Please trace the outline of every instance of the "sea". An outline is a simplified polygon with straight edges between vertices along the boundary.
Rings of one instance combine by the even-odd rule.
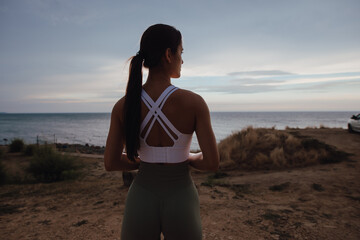
[[[97,146],[105,146],[110,124],[110,113],[0,113],[0,145],[5,145],[10,143],[13,138],[22,138],[26,144],[38,143],[54,143],[85,144]],[[320,127],[341,128],[347,128],[347,123],[351,116],[358,112],[211,112],[211,120],[215,136],[218,142],[230,135],[243,129],[249,126],[256,128],[266,128],[285,129],[286,127],[295,128]],[[200,149],[194,133],[191,149],[194,150]]]

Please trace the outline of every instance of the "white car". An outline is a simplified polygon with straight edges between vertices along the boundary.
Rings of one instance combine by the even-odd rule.
[[[348,128],[349,132],[360,132],[360,114],[356,114],[358,115],[353,115],[348,122]]]

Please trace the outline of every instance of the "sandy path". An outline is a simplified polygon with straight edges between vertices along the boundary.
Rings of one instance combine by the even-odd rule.
[[[222,186],[207,187],[200,184],[207,182],[207,177],[212,174],[194,172],[192,176],[198,188],[200,199],[204,239],[360,239],[360,134],[348,134],[344,129],[299,129],[297,134],[311,136],[353,154],[350,161],[326,165],[321,165],[284,171],[260,171],[254,172],[228,171],[229,176],[218,180]],[[104,171],[102,160],[98,158],[82,157],[87,164],[85,177],[79,181],[45,184],[7,185],[0,187],[0,229],[1,239],[119,239],[121,222],[127,190],[122,184],[121,173],[108,173]]]

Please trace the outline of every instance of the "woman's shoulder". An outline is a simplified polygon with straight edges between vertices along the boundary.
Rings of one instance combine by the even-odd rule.
[[[178,88],[178,90],[174,92],[176,93],[177,91],[177,95],[180,97],[186,97],[186,99],[196,100],[200,100],[203,99],[200,95],[192,91],[186,89]]]
[[[173,93],[176,93],[176,97],[183,99],[181,100],[185,102],[186,102],[191,105],[195,107],[196,106],[200,106],[206,104],[204,100],[200,95],[189,90],[179,88],[178,90]]]
[[[113,108],[113,110],[119,110],[123,109],[125,101],[125,96],[121,98],[115,103],[115,104]]]
[[[122,114],[124,107],[125,100],[125,96],[123,97],[117,101],[113,107],[112,111],[112,115],[117,117],[121,119],[123,114]]]

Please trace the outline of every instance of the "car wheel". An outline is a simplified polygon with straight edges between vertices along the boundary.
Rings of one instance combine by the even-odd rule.
[[[348,124],[348,131],[349,133],[353,133],[354,132],[350,124]]]

